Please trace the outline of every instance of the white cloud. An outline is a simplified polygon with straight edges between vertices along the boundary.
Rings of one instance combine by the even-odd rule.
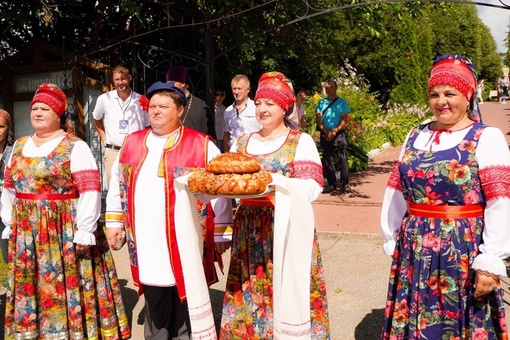
[[[508,9],[499,8],[483,6],[477,6],[478,15],[485,25],[488,26],[497,45],[497,50],[501,53],[506,52],[507,48],[505,45],[505,43],[509,29],[510,13],[510,7]],[[497,5],[501,6],[503,4],[496,0],[488,0],[486,1],[477,1],[480,2]],[[508,4],[510,6],[510,1]]]

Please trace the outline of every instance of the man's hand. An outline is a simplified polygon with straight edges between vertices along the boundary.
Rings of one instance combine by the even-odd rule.
[[[488,294],[492,291],[498,287],[499,280],[496,275],[485,271],[476,270],[474,289],[475,287],[474,296],[477,298]]]
[[[108,243],[111,248],[116,250],[120,249],[119,245],[121,245],[125,237],[124,233],[123,228],[106,228],[107,230],[107,237]]]
[[[326,140],[329,141],[333,141],[335,139],[336,133],[331,130],[326,130],[325,134],[326,136]]]

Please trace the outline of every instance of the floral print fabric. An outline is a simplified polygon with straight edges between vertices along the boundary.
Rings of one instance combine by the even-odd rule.
[[[473,298],[474,271],[469,267],[479,251],[478,246],[482,241],[483,217],[446,219],[413,216],[406,213],[398,232],[390,275],[385,317],[381,339],[507,339],[502,293],[500,288],[481,298]],[[422,128],[414,128],[405,147],[405,153],[397,167],[403,195],[407,201],[427,205],[462,205],[484,204],[485,198],[481,188],[478,165],[475,153],[478,141],[485,126],[476,122],[471,127],[464,140],[455,148],[435,152],[415,149],[412,145]]]
[[[42,198],[34,199],[16,198],[13,205],[12,232],[9,242],[9,275],[8,279],[5,324],[5,339],[126,339],[130,337],[130,330],[121,295],[113,258],[106,241],[106,236],[100,227],[96,232],[96,246],[84,247],[80,251],[73,242],[75,230],[74,226],[76,198],[49,200]],[[27,138],[19,139],[13,152],[10,176],[16,192],[28,194],[75,194],[79,191],[73,184],[70,166],[70,157],[73,145],[77,138],[67,135],[47,157],[25,157],[21,154]]]
[[[231,253],[231,258],[224,300],[220,333],[220,339],[238,340],[245,339],[273,339],[272,290],[273,268],[272,258],[273,248],[274,206],[270,205],[258,206],[240,204],[234,218],[233,239]],[[329,339],[329,320],[324,273],[320,252],[316,236],[314,236],[311,264],[310,295],[311,339]],[[293,163],[296,147],[299,140],[300,132],[291,130],[284,145],[274,153],[257,156],[263,169],[289,177],[293,177]],[[245,148],[249,136],[243,136],[238,141],[238,152],[246,153]]]

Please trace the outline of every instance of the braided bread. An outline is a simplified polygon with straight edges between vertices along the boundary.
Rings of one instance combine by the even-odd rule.
[[[257,160],[254,158],[244,154],[236,152],[227,152],[219,155],[212,160],[205,166],[205,170],[212,173],[223,174],[232,173],[241,174],[250,173],[254,173],[261,170],[261,168]]]
[[[215,195],[229,195],[233,196],[240,195],[250,195],[264,193],[268,184],[273,180],[269,172],[262,171],[257,159],[241,153],[228,152],[217,156],[206,165],[205,170],[200,170],[191,174],[188,180],[188,187],[191,191],[199,193],[205,193]]]
[[[270,173],[265,171],[261,171],[249,174],[235,174],[231,173],[221,174],[216,174],[202,170],[199,170],[192,173],[188,180],[188,188],[193,192],[210,194],[215,195],[229,195],[233,196],[240,195],[246,195],[259,194],[265,191],[267,186],[272,180]]]

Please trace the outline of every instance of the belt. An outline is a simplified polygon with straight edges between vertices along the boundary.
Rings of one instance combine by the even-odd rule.
[[[16,193],[14,197],[22,199],[39,200],[60,200],[65,199],[78,198],[79,194],[77,193],[61,194],[41,194],[21,193]]]
[[[447,205],[436,205],[436,206],[420,204],[416,204],[411,202],[407,202],[407,209],[410,215],[433,218],[450,219],[466,218],[481,217],[484,215],[484,205],[479,204],[477,205],[455,206]]]
[[[240,202],[241,205],[260,206],[274,206],[274,197],[272,196],[265,196],[265,197],[250,199],[241,199]]]
[[[120,146],[116,146],[111,144],[106,144],[106,146],[104,147],[115,150],[120,150],[121,148]]]

